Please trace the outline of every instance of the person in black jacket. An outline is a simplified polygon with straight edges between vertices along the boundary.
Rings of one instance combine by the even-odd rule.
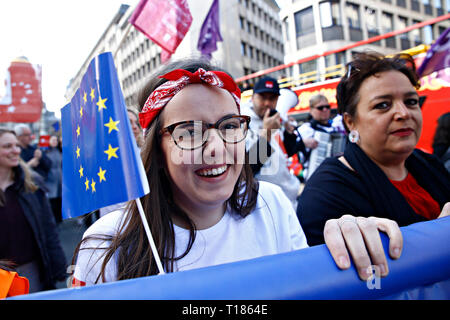
[[[59,238],[54,217],[47,198],[42,188],[35,183],[32,177],[32,173],[20,158],[20,150],[18,141],[13,131],[0,129],[0,259],[9,260],[15,264],[17,272],[28,279],[30,283],[30,292],[34,292],[49,289],[54,289],[56,281],[63,281],[66,277],[66,259]]]
[[[415,149],[422,129],[422,116],[419,104],[419,97],[416,91],[419,85],[413,59],[408,55],[399,55],[389,58],[376,53],[362,53],[357,56],[355,60],[348,64],[346,74],[341,80],[337,88],[338,113],[342,115],[349,140],[343,156],[326,159],[319,167],[308,181],[299,199],[297,214],[310,245],[324,244],[323,233],[330,223],[326,220],[335,219],[345,214],[367,217],[387,218],[396,221],[399,226],[450,215],[450,175],[436,157]],[[349,220],[348,228],[366,228],[358,218]]]
[[[32,134],[30,128],[25,124],[17,124],[14,129],[16,135],[21,149],[20,157],[36,172],[45,180],[46,180],[52,165],[51,160],[38,148],[31,145],[32,138]]]

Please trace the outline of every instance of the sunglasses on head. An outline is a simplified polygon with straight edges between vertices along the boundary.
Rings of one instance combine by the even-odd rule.
[[[313,108],[320,110],[318,111],[323,111],[324,107],[325,109],[329,109],[332,107],[329,105],[320,105],[322,106],[315,107]]]

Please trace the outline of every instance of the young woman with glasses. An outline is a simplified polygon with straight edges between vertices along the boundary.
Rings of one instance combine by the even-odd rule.
[[[184,60],[165,65],[151,79],[142,92],[140,100],[140,122],[145,131],[145,140],[141,154],[151,190],[149,194],[140,198],[165,272],[173,272],[237,261],[304,248],[308,246],[302,229],[288,200],[279,187],[269,183],[254,181],[244,146],[250,118],[240,115],[240,92],[230,75],[205,62],[200,60]],[[131,202],[124,211],[113,212],[98,220],[85,234],[76,253],[75,284],[80,285],[134,278],[158,274],[158,268],[145,234],[143,225],[135,202]],[[345,235],[340,226],[354,223],[355,218],[347,216],[331,222],[328,236],[331,253],[340,268],[349,268],[350,260],[346,245],[350,248],[358,268],[372,259],[377,265],[386,261],[376,228]],[[402,249],[402,239],[400,231],[394,223],[384,220],[379,222],[391,237],[391,249]],[[371,247],[370,254],[366,251],[362,235],[369,240]],[[366,279],[370,275],[361,271],[360,276]]]

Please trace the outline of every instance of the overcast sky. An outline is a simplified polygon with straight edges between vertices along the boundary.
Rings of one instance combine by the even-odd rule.
[[[32,64],[42,64],[42,89],[43,99],[49,110],[56,111],[59,117],[59,109],[64,106],[65,101],[64,94],[69,81],[77,72],[112,19],[122,3],[127,4],[134,7],[140,0],[0,0],[0,7],[0,96],[4,95],[4,82],[6,71],[12,60],[20,56],[26,56]]]

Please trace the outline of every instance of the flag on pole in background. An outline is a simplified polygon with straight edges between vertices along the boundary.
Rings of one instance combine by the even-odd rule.
[[[50,135],[41,135],[39,138],[38,147],[41,148],[48,148],[50,145]]]
[[[450,27],[444,31],[427,52],[427,54],[425,58],[417,71],[420,77],[425,76],[437,71],[450,67]]]
[[[211,7],[202,25],[199,36],[197,48],[202,54],[210,59],[212,56],[212,52],[217,51],[217,42],[223,40],[220,31],[220,27],[219,0],[213,0]]]
[[[149,192],[149,188],[144,169],[126,111],[126,107],[111,53],[107,52],[99,55],[91,61],[78,89],[70,103],[61,110],[62,120],[63,154],[63,169],[62,208],[63,218],[70,218],[85,214],[109,205],[139,198]]]
[[[173,54],[178,46],[181,42],[191,26],[192,21],[192,17],[186,0],[141,0],[130,18],[129,22],[137,29],[158,45],[164,50],[171,54]]]

